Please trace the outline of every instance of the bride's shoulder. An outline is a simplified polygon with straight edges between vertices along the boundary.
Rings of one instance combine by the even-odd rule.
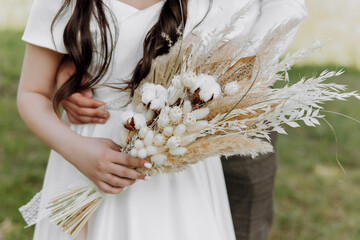
[[[73,5],[72,3],[58,16],[57,21],[54,21],[55,17],[57,16],[59,11],[62,7],[64,2],[61,0],[35,0],[33,3],[22,39],[24,41],[36,45],[54,50],[62,53],[66,53],[65,47],[63,43],[63,39],[62,37],[64,29],[71,15],[73,9]]]

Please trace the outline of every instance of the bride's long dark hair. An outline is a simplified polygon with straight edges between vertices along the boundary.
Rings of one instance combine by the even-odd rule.
[[[65,28],[63,38],[64,44],[67,50],[68,56],[75,66],[76,70],[69,80],[58,89],[54,97],[53,102],[54,109],[58,112],[60,102],[74,93],[79,92],[92,87],[97,84],[108,70],[112,57],[117,38],[117,29],[114,33],[112,29],[116,20],[102,0],[65,0],[61,8],[55,17],[51,27],[53,29],[57,20],[71,4],[75,4],[74,10]],[[163,6],[157,22],[147,34],[143,46],[143,56],[136,66],[134,70],[132,78],[128,81],[123,89],[128,90],[133,94],[135,89],[143,78],[145,78],[150,71],[152,60],[158,56],[167,53],[169,50],[168,42],[161,36],[161,32],[167,34],[173,42],[177,41],[179,37],[177,30],[182,23],[182,19],[184,19],[184,26],[186,23],[188,10],[188,0],[166,0]],[[100,31],[100,46],[96,46],[96,43],[92,36],[90,22],[96,20],[97,26]],[[88,75],[89,69],[93,62],[96,49],[100,49],[100,61],[96,63],[95,75]],[[87,82],[82,82],[83,76],[87,76]],[[183,17],[180,13],[183,12]]]

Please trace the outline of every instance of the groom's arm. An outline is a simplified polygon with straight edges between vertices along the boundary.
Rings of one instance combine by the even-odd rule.
[[[306,18],[307,14],[307,9],[305,4],[305,0],[260,0],[260,14],[253,28],[252,32],[256,38],[260,38],[264,36],[268,31],[282,23],[293,20],[297,20],[298,24],[290,33],[289,38],[280,46],[279,53],[279,57],[285,52],[293,40],[298,30],[300,23]]]

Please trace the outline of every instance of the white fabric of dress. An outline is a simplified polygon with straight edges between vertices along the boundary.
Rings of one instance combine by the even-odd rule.
[[[235,240],[235,236],[229,206],[222,168],[219,156],[214,156],[199,163],[178,174],[153,176],[150,181],[138,181],[125,191],[117,195],[105,194],[105,200],[77,237],[77,240],[217,240]],[[119,37],[110,69],[98,86],[94,90],[94,98],[108,102],[120,96],[124,97],[124,104],[128,99],[128,95],[105,87],[100,87],[101,83],[120,81],[124,79],[129,79],[136,64],[142,56],[142,45],[146,34],[156,22],[164,1],[157,3],[143,10],[138,9],[117,0],[104,0],[116,17],[119,33]],[[67,190],[71,186],[88,181],[86,177],[55,151],[51,151],[44,181],[39,210],[39,216],[34,235],[35,240],[64,240],[72,239],[59,228],[50,222],[44,209],[49,200]],[[66,12],[55,25],[52,39],[50,29],[51,22],[63,2],[59,0],[35,0],[23,38],[26,42],[54,50],[62,53],[66,53],[62,38],[63,30],[72,12]],[[238,26],[238,33],[249,34],[257,21],[261,7],[261,1],[243,0],[215,0],[211,12],[199,28],[205,32],[229,21],[232,13],[251,2],[255,2]],[[123,110],[110,111],[110,117],[105,124],[90,124],[76,125],[69,122],[65,112],[62,119],[72,130],[83,136],[108,138],[119,144],[120,140],[117,130],[118,123]],[[191,30],[204,16],[208,7],[208,0],[189,0],[189,14],[185,34],[189,34]],[[302,2],[295,0],[288,2]],[[92,33],[96,36],[96,30]]]

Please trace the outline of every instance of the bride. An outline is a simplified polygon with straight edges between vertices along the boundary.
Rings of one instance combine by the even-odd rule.
[[[142,239],[157,240],[165,239],[178,240],[229,240],[236,239],[230,212],[222,168],[219,156],[215,156],[195,165],[180,173],[172,176],[161,175],[149,177],[133,169],[139,167],[151,168],[151,163],[143,159],[134,158],[120,151],[118,145],[124,139],[119,139],[117,128],[119,119],[123,111],[110,111],[110,115],[105,124],[102,119],[98,119],[102,124],[74,124],[71,118],[72,113],[69,107],[60,120],[57,115],[60,103],[75,93],[93,89],[93,101],[88,107],[122,97],[126,103],[139,83],[149,72],[152,59],[167,52],[169,48],[167,39],[161,36],[165,32],[174,43],[179,37],[178,30],[182,23],[181,8],[184,14],[185,23],[184,35],[209,31],[215,26],[224,25],[232,14],[246,5],[249,9],[245,17],[239,21],[237,28],[242,34],[248,34],[257,18],[260,5],[260,1],[251,1],[215,0],[213,4],[207,0],[169,0],[165,1],[149,0],[136,1],[114,0],[65,0],[63,4],[60,0],[35,0],[23,38],[27,45],[18,93],[18,109],[25,122],[38,138],[52,149],[49,159],[42,191],[38,196],[39,204],[34,204],[37,212],[29,222],[36,223],[34,239],[71,239],[49,220],[45,207],[50,200],[73,186],[91,182],[105,193],[104,202],[76,239],[106,240],[119,239],[138,240]],[[64,59],[69,59],[74,63],[75,69],[69,80],[55,91],[55,81],[58,70]],[[118,91],[107,86],[121,82],[124,91]],[[97,112],[101,117],[108,112]],[[96,111],[90,108],[86,111]]]

